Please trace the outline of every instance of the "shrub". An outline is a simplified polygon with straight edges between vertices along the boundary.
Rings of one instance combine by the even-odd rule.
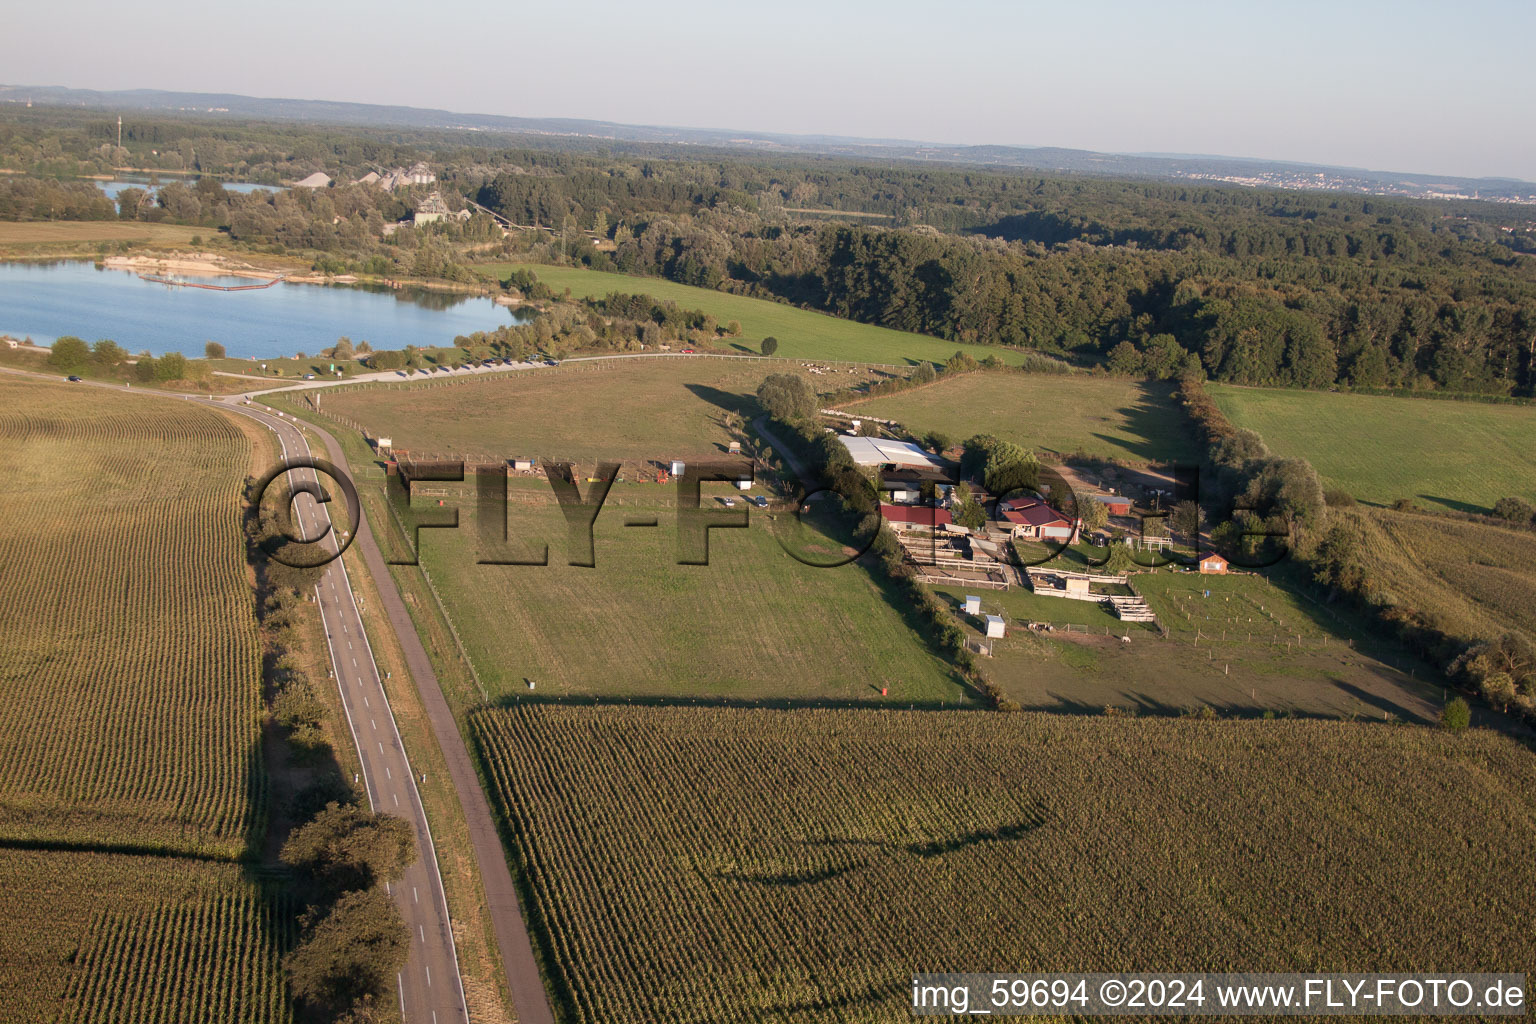
[[[1458,732],[1466,729],[1470,723],[1470,708],[1466,701],[1459,696],[1446,703],[1441,715],[1441,725],[1449,731]]]
[[[48,359],[49,364],[60,369],[74,369],[83,366],[90,357],[90,348],[81,338],[70,336],[59,337],[53,344]]]
[[[220,359],[226,357],[226,348],[221,344],[214,341],[208,341],[205,345],[205,357],[209,359]]]
[[[779,343],[776,338],[772,336],[768,336],[763,339],[760,346],[761,354],[765,356],[771,356],[777,351]],[[733,333],[739,333],[739,325],[737,325]]]
[[[1528,523],[1536,519],[1536,506],[1522,499],[1514,497],[1506,497],[1498,500],[1493,506],[1492,513],[1495,517],[1518,523]]]

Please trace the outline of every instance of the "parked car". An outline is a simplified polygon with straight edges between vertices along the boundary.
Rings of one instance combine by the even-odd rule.
[[[307,380],[311,380],[315,379],[315,373],[309,373],[305,374],[303,379]]]
[[[762,509],[766,509],[768,506],[768,499],[764,496],[758,495],[751,499],[756,506]]]
[[[721,499],[726,507],[734,507],[735,503],[736,503],[734,497],[727,496]]]
[[[552,367],[555,367],[559,365],[557,361],[553,359],[549,359],[545,361],[545,365]]]
[[[83,377],[76,375],[71,375],[66,379],[71,382],[83,382]]]
[[[685,348],[680,351],[684,354],[692,354],[696,351],[692,348]]]

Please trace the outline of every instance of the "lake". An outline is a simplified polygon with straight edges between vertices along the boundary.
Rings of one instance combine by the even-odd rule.
[[[148,282],[129,271],[101,268],[85,261],[48,264],[0,263],[0,333],[48,345],[59,336],[74,335],[91,342],[108,337],[132,353],[147,350],[156,355],[171,351],[202,357],[206,341],[221,342],[231,357],[279,357],[331,347],[343,335],[381,349],[452,344],[454,337],[533,318],[535,312],[499,305],[489,298],[418,289],[397,290],[340,285],[280,284],[261,290],[225,292]],[[186,278],[206,283],[254,285],[258,280],[246,278]]]
[[[134,176],[128,175],[110,181],[94,180],[95,184],[110,198],[115,201],[120,193],[126,188],[141,188],[151,192],[157,191],[159,186],[174,181],[181,181],[190,186],[195,185],[199,179],[192,177],[170,176],[160,176],[158,185],[152,185],[148,176]],[[245,182],[220,182],[223,188],[231,192],[250,193],[260,189],[272,191],[284,191],[283,186],[263,185]]]

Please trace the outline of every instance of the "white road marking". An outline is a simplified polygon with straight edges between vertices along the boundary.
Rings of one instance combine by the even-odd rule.
[[[419,903],[419,896],[417,890],[417,888],[413,885],[413,902]]]
[[[428,987],[431,987],[431,982],[430,965],[424,965],[426,972],[426,982]]]
[[[393,794],[394,803],[397,808],[399,804],[398,794]]]
[[[421,940],[424,944],[424,926],[420,925],[418,927]]]
[[[375,730],[377,729],[376,722],[372,717],[370,720],[371,727]]]

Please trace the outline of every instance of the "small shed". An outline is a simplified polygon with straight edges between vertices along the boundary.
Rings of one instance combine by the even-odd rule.
[[[680,460],[672,460],[670,463],[670,472],[672,476],[682,476],[685,471],[685,462]]]
[[[1006,634],[1006,626],[1005,621],[1001,616],[989,614],[985,617],[985,637],[990,638],[1003,638]]]
[[[1112,516],[1123,517],[1131,515],[1133,504],[1130,498],[1117,495],[1095,494],[1092,499],[1104,505],[1108,514]]]
[[[740,441],[730,441],[728,444],[728,452],[731,454],[740,454],[742,447]]]
[[[735,485],[738,490],[743,491],[750,490],[753,484],[753,479],[749,477],[747,478],[741,478],[735,481]]]
[[[531,471],[534,467],[533,458],[514,458],[512,461],[512,468],[516,471]]]
[[[1217,552],[1208,551],[1201,554],[1199,558],[1199,573],[1204,574],[1227,574],[1229,562]]]
[[[967,615],[976,616],[980,616],[981,598],[976,595],[966,595],[964,599],[964,610]]]

